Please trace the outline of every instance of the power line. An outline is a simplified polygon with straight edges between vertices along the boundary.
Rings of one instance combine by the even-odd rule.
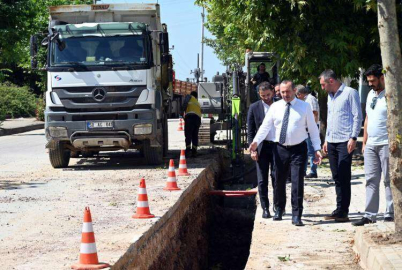
[[[175,50],[173,53],[178,55],[182,60],[185,65],[191,70],[192,68],[188,65],[186,61],[181,55],[178,51],[179,50]]]

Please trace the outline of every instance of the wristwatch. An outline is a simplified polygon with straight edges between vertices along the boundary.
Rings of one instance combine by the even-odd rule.
[[[357,141],[357,137],[352,137],[351,139],[355,141]]]

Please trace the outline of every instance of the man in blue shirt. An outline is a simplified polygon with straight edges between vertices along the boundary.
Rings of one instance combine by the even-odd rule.
[[[389,222],[394,220],[394,211],[392,194],[390,185],[389,166],[389,150],[387,124],[387,106],[385,94],[385,85],[384,76],[382,73],[382,66],[378,65],[372,65],[365,73],[369,85],[372,89],[368,95],[366,105],[366,117],[364,127],[363,149],[365,165],[366,191],[366,205],[364,218],[351,224],[355,226],[363,226],[366,224],[375,223],[377,214],[379,209],[379,193],[381,176],[383,175],[385,189],[386,209],[384,216],[384,220]]]
[[[323,151],[328,154],[330,166],[336,189],[336,199],[337,205],[335,210],[329,215],[324,218],[327,220],[334,220],[338,222],[344,222],[349,220],[348,215],[351,198],[351,165],[353,152],[356,146],[357,137],[361,129],[362,123],[362,116],[360,100],[358,93],[355,89],[346,86],[338,80],[337,76],[333,70],[324,70],[319,77],[321,88],[328,93],[328,103],[327,126],[326,138],[323,147]]]

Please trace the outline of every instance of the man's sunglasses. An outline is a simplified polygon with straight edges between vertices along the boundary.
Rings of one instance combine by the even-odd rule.
[[[370,106],[372,110],[373,108],[373,111],[376,105],[378,97],[377,99],[377,97],[373,97],[371,105]]]

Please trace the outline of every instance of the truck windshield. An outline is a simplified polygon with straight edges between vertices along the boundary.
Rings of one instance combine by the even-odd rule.
[[[87,66],[124,65],[128,65],[132,64],[137,65],[144,65],[148,62],[144,39],[144,35],[115,35],[113,36],[84,36],[76,37],[62,38],[59,40],[65,44],[65,47],[62,51],[56,42],[52,42],[51,51],[51,66],[71,66],[82,65]]]

